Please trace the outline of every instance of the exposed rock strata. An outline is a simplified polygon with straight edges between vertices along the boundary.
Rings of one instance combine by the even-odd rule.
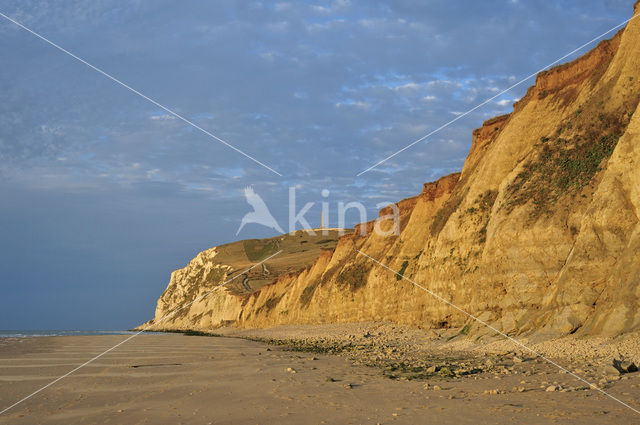
[[[460,327],[473,334],[487,332],[461,313],[357,253],[358,249],[509,334],[538,331],[553,335],[575,333],[610,335],[640,328],[640,114],[636,114],[640,92],[640,20],[633,20],[612,39],[601,43],[591,52],[572,62],[541,73],[527,95],[514,106],[514,113],[487,121],[473,133],[473,144],[461,174],[448,176],[425,186],[422,194],[399,203],[403,229],[398,237],[381,237],[371,232],[365,237],[349,235],[342,238],[333,252],[324,252],[311,266],[299,272],[282,274],[275,282],[250,295],[236,295],[220,290],[198,303],[198,309],[157,324],[158,328],[209,328],[231,323],[239,327],[265,327],[273,325],[365,321],[389,321],[423,327]],[[159,299],[156,319],[210,288],[203,279],[193,277],[211,273],[215,249],[201,253],[189,267],[198,272],[175,271],[167,291],[188,281],[188,291]],[[215,269],[224,274],[224,265]],[[371,231],[372,223],[362,225]]]

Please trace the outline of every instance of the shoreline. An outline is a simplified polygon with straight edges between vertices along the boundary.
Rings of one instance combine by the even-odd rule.
[[[164,330],[189,336],[236,338],[276,346],[289,351],[342,356],[355,365],[371,367],[382,371],[382,375],[391,379],[412,380],[423,380],[443,378],[458,379],[471,375],[496,374],[517,374],[516,369],[527,369],[520,366],[536,363],[546,365],[569,378],[566,385],[558,385],[558,389],[567,391],[606,388],[619,379],[640,378],[640,374],[619,368],[618,364],[626,361],[640,367],[640,333],[636,332],[616,337],[577,337],[571,336],[545,339],[538,337],[530,342],[526,337],[519,340],[541,356],[535,354],[500,336],[486,339],[480,343],[453,329],[436,330],[426,330],[390,323],[377,323],[368,322],[320,325],[291,325],[262,329],[241,329],[229,327],[212,330]],[[537,367],[531,367],[526,373],[537,374]],[[561,369],[541,357],[561,365]],[[577,379],[569,374],[574,374],[584,380]]]
[[[450,356],[425,357],[423,351],[414,350],[414,354],[426,367],[413,364],[401,342],[420,336],[389,324],[377,324],[379,334],[351,338],[353,326],[339,326],[345,334],[338,334],[335,326],[308,328],[271,329],[271,344],[249,340],[261,338],[265,335],[221,335],[230,330],[222,330],[220,337],[187,336],[176,333],[144,333],[0,416],[0,424],[9,423],[147,423],[152,424],[175,423],[277,423],[288,424],[349,423],[413,424],[423,422],[425,413],[437,424],[486,424],[516,421],[527,424],[542,423],[611,424],[628,423],[636,419],[635,413],[594,390],[568,382],[570,377],[547,364],[528,358],[516,363],[513,356],[477,354],[474,358]],[[13,339],[0,350],[0,408],[8,406],[123,340],[123,336],[106,335],[102,336],[71,336]],[[631,373],[606,382],[606,389],[632,405],[640,398],[640,374]],[[375,352],[380,357],[378,365],[365,365],[365,360]],[[343,342],[321,337],[330,331]],[[375,340],[386,335],[390,338],[386,343]],[[300,337],[286,340],[287,335]]]

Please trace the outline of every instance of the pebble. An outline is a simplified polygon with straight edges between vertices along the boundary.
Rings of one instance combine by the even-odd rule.
[[[558,390],[558,388],[554,385],[550,385],[552,386],[548,386],[545,390],[547,392],[554,392]]]
[[[286,370],[287,372],[292,373],[297,373],[296,370],[290,367],[289,366]]]

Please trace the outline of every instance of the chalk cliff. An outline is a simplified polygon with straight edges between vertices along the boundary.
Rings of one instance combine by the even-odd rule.
[[[165,294],[159,299],[155,319],[149,323],[159,329],[210,329],[227,323],[240,327],[265,327],[274,325],[382,320],[424,327],[461,327],[474,334],[488,332],[461,313],[360,254],[359,250],[508,334],[537,332],[555,336],[571,333],[612,335],[640,328],[640,114],[636,113],[640,97],[640,19],[634,19],[612,39],[604,41],[583,57],[539,74],[535,83],[509,114],[486,121],[473,135],[473,144],[462,171],[427,184],[418,196],[399,202],[402,223],[400,235],[383,237],[371,232],[373,223],[361,224],[370,232],[364,237],[357,231],[339,239],[334,249],[319,251],[297,270],[283,270],[250,294],[222,289],[159,324],[158,319],[224,280],[230,274],[214,249],[201,253],[185,269],[174,272]]]

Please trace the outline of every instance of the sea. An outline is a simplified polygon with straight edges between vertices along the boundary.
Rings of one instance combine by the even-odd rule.
[[[131,331],[99,330],[0,330],[0,338],[29,338],[34,337],[57,336],[69,336],[92,335],[122,335],[133,334],[137,332]]]

